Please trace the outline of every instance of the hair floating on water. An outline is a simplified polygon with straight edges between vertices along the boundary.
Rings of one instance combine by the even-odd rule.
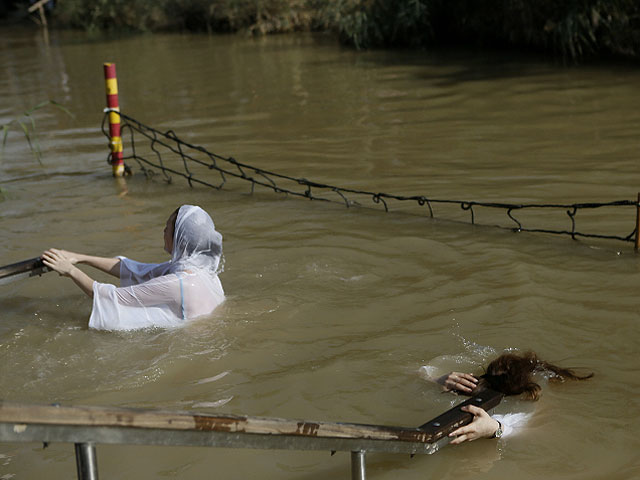
[[[539,359],[535,353],[530,350],[520,355],[510,353],[504,354],[495,359],[487,366],[485,374],[480,377],[479,389],[490,388],[506,395],[522,395],[529,400],[538,400],[542,387],[532,379],[532,375],[537,372],[550,372],[549,381],[558,383],[568,380],[583,380],[593,377],[593,373],[579,375],[569,368],[563,368]]]

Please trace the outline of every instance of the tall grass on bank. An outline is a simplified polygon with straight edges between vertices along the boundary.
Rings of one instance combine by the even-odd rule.
[[[551,52],[566,59],[576,60],[591,56],[621,56],[638,58],[640,54],[640,0],[398,0],[391,2],[383,0],[340,0],[330,1],[314,0],[314,5],[318,8],[326,26],[335,30],[343,41],[361,48],[389,46],[419,46],[426,47],[438,44],[453,44],[525,48]]]
[[[63,0],[56,5],[55,16],[59,24],[90,30],[112,29],[142,31],[177,29],[195,31],[226,32],[247,31],[260,34],[304,30],[334,31],[342,42],[360,48],[400,46],[423,47],[446,44],[456,44],[472,46],[510,47],[548,51],[563,58],[577,60],[592,56],[611,56],[640,57],[640,0],[352,0]]]
[[[58,23],[66,26],[90,30],[117,30],[138,31],[179,30],[221,32],[235,32],[243,30],[262,34],[310,29],[310,17],[305,0],[65,0],[56,7],[55,16]]]
[[[433,9],[437,2],[430,0],[398,0],[390,2],[373,0],[309,0],[316,13],[317,20],[321,28],[335,31],[343,43],[351,44],[358,48],[364,48],[394,46],[419,46],[429,44],[433,37],[432,23],[435,19]]]

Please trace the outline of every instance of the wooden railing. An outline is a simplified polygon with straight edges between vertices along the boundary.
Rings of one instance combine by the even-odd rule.
[[[463,405],[472,404],[491,411],[501,400],[502,394],[488,390],[475,396],[419,427],[397,427],[348,423],[336,423],[229,415],[207,415],[139,409],[84,406],[30,405],[0,402],[0,442],[59,442],[75,444],[78,480],[98,480],[96,444],[126,444],[180,446],[201,446],[235,448],[304,450],[351,451],[352,478],[362,480],[366,478],[365,452],[382,452],[420,454],[432,454],[448,443],[448,434],[456,428],[472,421],[472,415],[460,410]]]

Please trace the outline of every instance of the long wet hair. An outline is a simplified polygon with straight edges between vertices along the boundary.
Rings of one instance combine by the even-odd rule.
[[[539,359],[535,353],[530,350],[520,355],[509,353],[501,355],[486,366],[486,373],[480,377],[476,391],[489,388],[507,395],[522,395],[529,400],[538,400],[542,387],[532,379],[535,372],[550,372],[549,381],[559,383],[568,380],[583,380],[593,377],[593,372],[586,375],[578,375],[572,369],[559,367]]]

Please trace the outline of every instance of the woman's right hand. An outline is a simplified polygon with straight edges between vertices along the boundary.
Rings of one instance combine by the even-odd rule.
[[[474,417],[472,423],[457,429],[449,434],[452,439],[450,444],[458,444],[467,441],[473,441],[479,438],[490,438],[495,435],[498,429],[501,426],[499,422],[489,416],[489,414],[482,408],[472,405],[467,405],[460,408],[463,411],[471,413]]]
[[[458,372],[452,372],[442,376],[435,381],[443,386],[446,391],[457,391],[468,394],[472,392],[477,385],[478,379],[471,374]]]
[[[75,267],[74,266],[78,261],[74,254],[68,251],[52,248],[42,253],[42,257],[41,257],[45,265],[63,276],[70,276],[71,272]]]

